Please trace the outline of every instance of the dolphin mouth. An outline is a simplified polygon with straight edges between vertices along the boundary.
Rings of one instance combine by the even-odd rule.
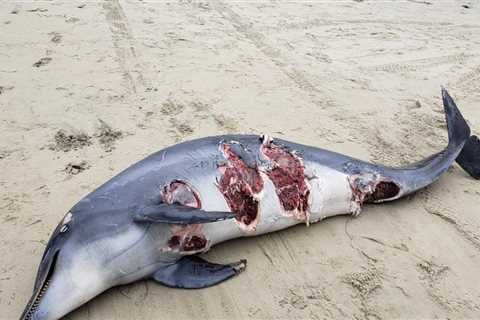
[[[49,286],[55,269],[57,258],[58,258],[59,250],[57,250],[49,261],[48,270],[43,280],[33,293],[31,298],[21,316],[20,320],[32,320],[34,315],[38,308]]]

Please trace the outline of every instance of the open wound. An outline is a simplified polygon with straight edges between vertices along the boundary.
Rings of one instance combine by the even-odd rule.
[[[261,152],[270,163],[269,167],[263,169],[275,186],[276,192],[280,202],[286,214],[300,220],[305,221],[308,225],[309,213],[309,205],[308,201],[310,192],[310,188],[305,176],[305,169],[301,158],[293,152],[287,150],[276,144],[271,140],[265,139],[261,147]]]
[[[202,224],[193,224],[191,225],[172,225],[171,227],[172,237],[167,241],[168,250],[181,252],[183,254],[193,254],[207,250],[209,243],[202,231]],[[201,202],[199,196],[188,184],[180,180],[173,180],[170,184],[165,186],[162,191],[162,198],[164,203],[171,204],[179,204],[199,209],[201,208]]]
[[[263,189],[263,180],[256,165],[248,165],[245,158],[252,154],[244,146],[234,141],[229,142],[224,142],[220,144],[220,150],[224,155],[226,161],[217,165],[222,174],[217,181],[217,186],[219,190],[223,195],[230,209],[236,216],[236,220],[243,229],[248,230],[255,230],[259,220],[259,204],[260,194]]]
[[[350,176],[348,179],[352,193],[352,206],[351,210],[354,215],[360,214],[363,203],[379,203],[384,201],[393,199],[399,195],[400,191],[400,186],[394,182],[389,180],[386,178],[374,173],[365,173],[363,174],[358,174]]]

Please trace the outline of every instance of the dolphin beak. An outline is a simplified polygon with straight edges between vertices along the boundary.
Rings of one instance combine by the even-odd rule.
[[[39,267],[33,293],[20,318],[20,320],[30,320],[34,319],[35,312],[36,312],[48,287],[55,268],[56,262],[58,256],[59,250],[52,251],[48,250],[45,254]]]

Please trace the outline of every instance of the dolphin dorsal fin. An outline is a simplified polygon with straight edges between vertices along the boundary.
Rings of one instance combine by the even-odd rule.
[[[196,224],[209,223],[234,218],[235,214],[231,212],[221,211],[208,211],[178,204],[172,204],[160,203],[162,204],[141,207],[134,212],[133,221],[138,222],[165,223],[170,224]]]

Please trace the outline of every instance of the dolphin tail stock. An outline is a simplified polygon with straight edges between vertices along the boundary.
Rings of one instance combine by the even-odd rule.
[[[471,136],[471,130],[452,98],[443,86],[441,90],[448,132],[448,144],[445,149],[418,162],[404,168],[388,170],[387,175],[391,176],[393,180],[400,183],[402,191],[400,195],[410,194],[429,185],[435,181],[456,161],[468,173],[476,179],[480,178],[480,140],[475,136]]]

